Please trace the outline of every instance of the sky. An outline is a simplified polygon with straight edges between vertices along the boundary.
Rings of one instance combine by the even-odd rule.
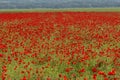
[[[74,8],[89,7],[87,8],[92,7],[120,7],[120,0],[0,0],[0,8]]]

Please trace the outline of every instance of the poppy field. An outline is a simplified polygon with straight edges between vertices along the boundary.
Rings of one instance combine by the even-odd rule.
[[[118,12],[16,12],[10,13],[6,12],[4,13],[0,13],[0,80],[120,80],[120,13]]]

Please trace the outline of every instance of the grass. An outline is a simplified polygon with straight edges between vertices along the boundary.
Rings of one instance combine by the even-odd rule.
[[[113,7],[109,8],[58,8],[60,9],[52,8],[41,8],[27,9],[0,9],[0,13],[3,12],[68,12],[66,11],[71,12],[120,12],[120,7]]]

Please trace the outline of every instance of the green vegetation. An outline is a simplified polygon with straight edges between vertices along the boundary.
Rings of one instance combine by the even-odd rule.
[[[72,12],[70,11],[75,12],[120,12],[120,7],[115,7],[117,8],[58,8],[60,9],[52,8],[42,8],[28,9],[0,9],[0,12],[67,12],[65,11]]]

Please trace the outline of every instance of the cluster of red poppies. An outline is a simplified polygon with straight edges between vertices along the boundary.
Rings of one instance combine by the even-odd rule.
[[[67,80],[74,80],[72,79],[79,80],[96,80],[99,78],[106,80],[119,80],[120,78],[120,73],[119,75],[120,70],[119,65],[120,67],[120,35],[120,13],[112,12],[40,12],[32,12],[27,13],[23,12],[24,13],[0,13],[0,64],[1,62],[0,67],[1,67],[0,71],[0,79],[5,80],[11,80],[15,79],[20,80],[18,79],[25,80],[58,80],[62,79]]]

